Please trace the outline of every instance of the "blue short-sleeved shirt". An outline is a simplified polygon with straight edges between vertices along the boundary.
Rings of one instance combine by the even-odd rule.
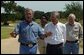
[[[43,36],[43,33],[42,28],[36,23],[32,21],[29,25],[26,21],[22,21],[18,23],[14,30],[15,33],[18,34],[19,34],[19,38],[18,41],[24,43],[30,42],[35,43],[37,42],[37,38],[41,36],[42,34]]]

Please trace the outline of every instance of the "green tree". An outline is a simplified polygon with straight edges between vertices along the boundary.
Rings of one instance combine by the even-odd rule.
[[[8,14],[13,13],[15,8],[16,8],[16,3],[13,1],[3,1],[2,6],[4,8],[6,13]]]
[[[20,20],[24,19],[24,10],[25,8],[19,5],[18,5],[13,1],[1,1],[1,7],[3,7],[5,11],[6,12],[1,15],[2,16],[1,19],[4,23],[4,25],[8,25],[7,21],[11,20],[10,21]]]
[[[50,18],[51,12],[48,12],[46,13],[45,14],[47,18],[49,22],[50,20]]]
[[[5,11],[5,14],[6,18],[5,16],[3,23],[4,21],[4,25],[8,25],[7,21],[10,19],[10,13],[11,14],[13,14],[15,12],[16,4],[14,1],[1,1],[1,7],[3,7]],[[14,16],[11,16],[12,17],[14,18]],[[2,19],[3,19],[3,18],[2,17]]]
[[[16,11],[16,19],[19,20],[23,20],[25,17],[24,12],[25,8],[21,6],[17,5],[19,6],[16,6],[15,13]]]
[[[40,19],[40,17],[45,13],[42,11],[35,11],[34,14],[34,18],[36,19]]]
[[[81,19],[83,19],[83,10],[82,5],[78,2],[71,2],[71,4],[66,4],[65,7],[65,17],[67,17],[70,13],[74,13],[75,14],[78,21]]]

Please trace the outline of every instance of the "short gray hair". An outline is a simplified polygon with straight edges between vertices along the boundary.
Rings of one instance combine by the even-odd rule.
[[[52,11],[51,14],[52,17],[54,15],[58,18],[60,18],[59,14],[60,15],[57,11]]]
[[[31,10],[34,15],[34,11],[31,9],[27,8],[26,7],[24,12],[30,11]]]
[[[76,18],[75,14],[71,13],[70,13],[68,17],[73,17],[75,20]]]

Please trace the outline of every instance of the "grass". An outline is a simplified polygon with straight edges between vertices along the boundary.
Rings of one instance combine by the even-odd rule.
[[[1,25],[1,39],[5,39],[11,37],[10,34],[13,30],[17,23],[18,22],[14,23],[10,23],[13,25],[7,26]]]
[[[11,31],[12,33],[13,29],[9,28],[5,26],[6,27],[1,27],[1,39],[5,39],[11,37],[10,34]]]
[[[81,40],[81,42],[79,44],[82,49],[83,47],[83,40]]]

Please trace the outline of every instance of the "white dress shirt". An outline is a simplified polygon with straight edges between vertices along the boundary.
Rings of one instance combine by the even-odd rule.
[[[45,37],[45,42],[51,44],[59,44],[64,42],[65,44],[66,38],[66,26],[63,24],[59,22],[55,25],[51,22],[47,24],[46,23],[44,30],[44,32],[51,32],[52,34],[52,35],[46,38]]]

